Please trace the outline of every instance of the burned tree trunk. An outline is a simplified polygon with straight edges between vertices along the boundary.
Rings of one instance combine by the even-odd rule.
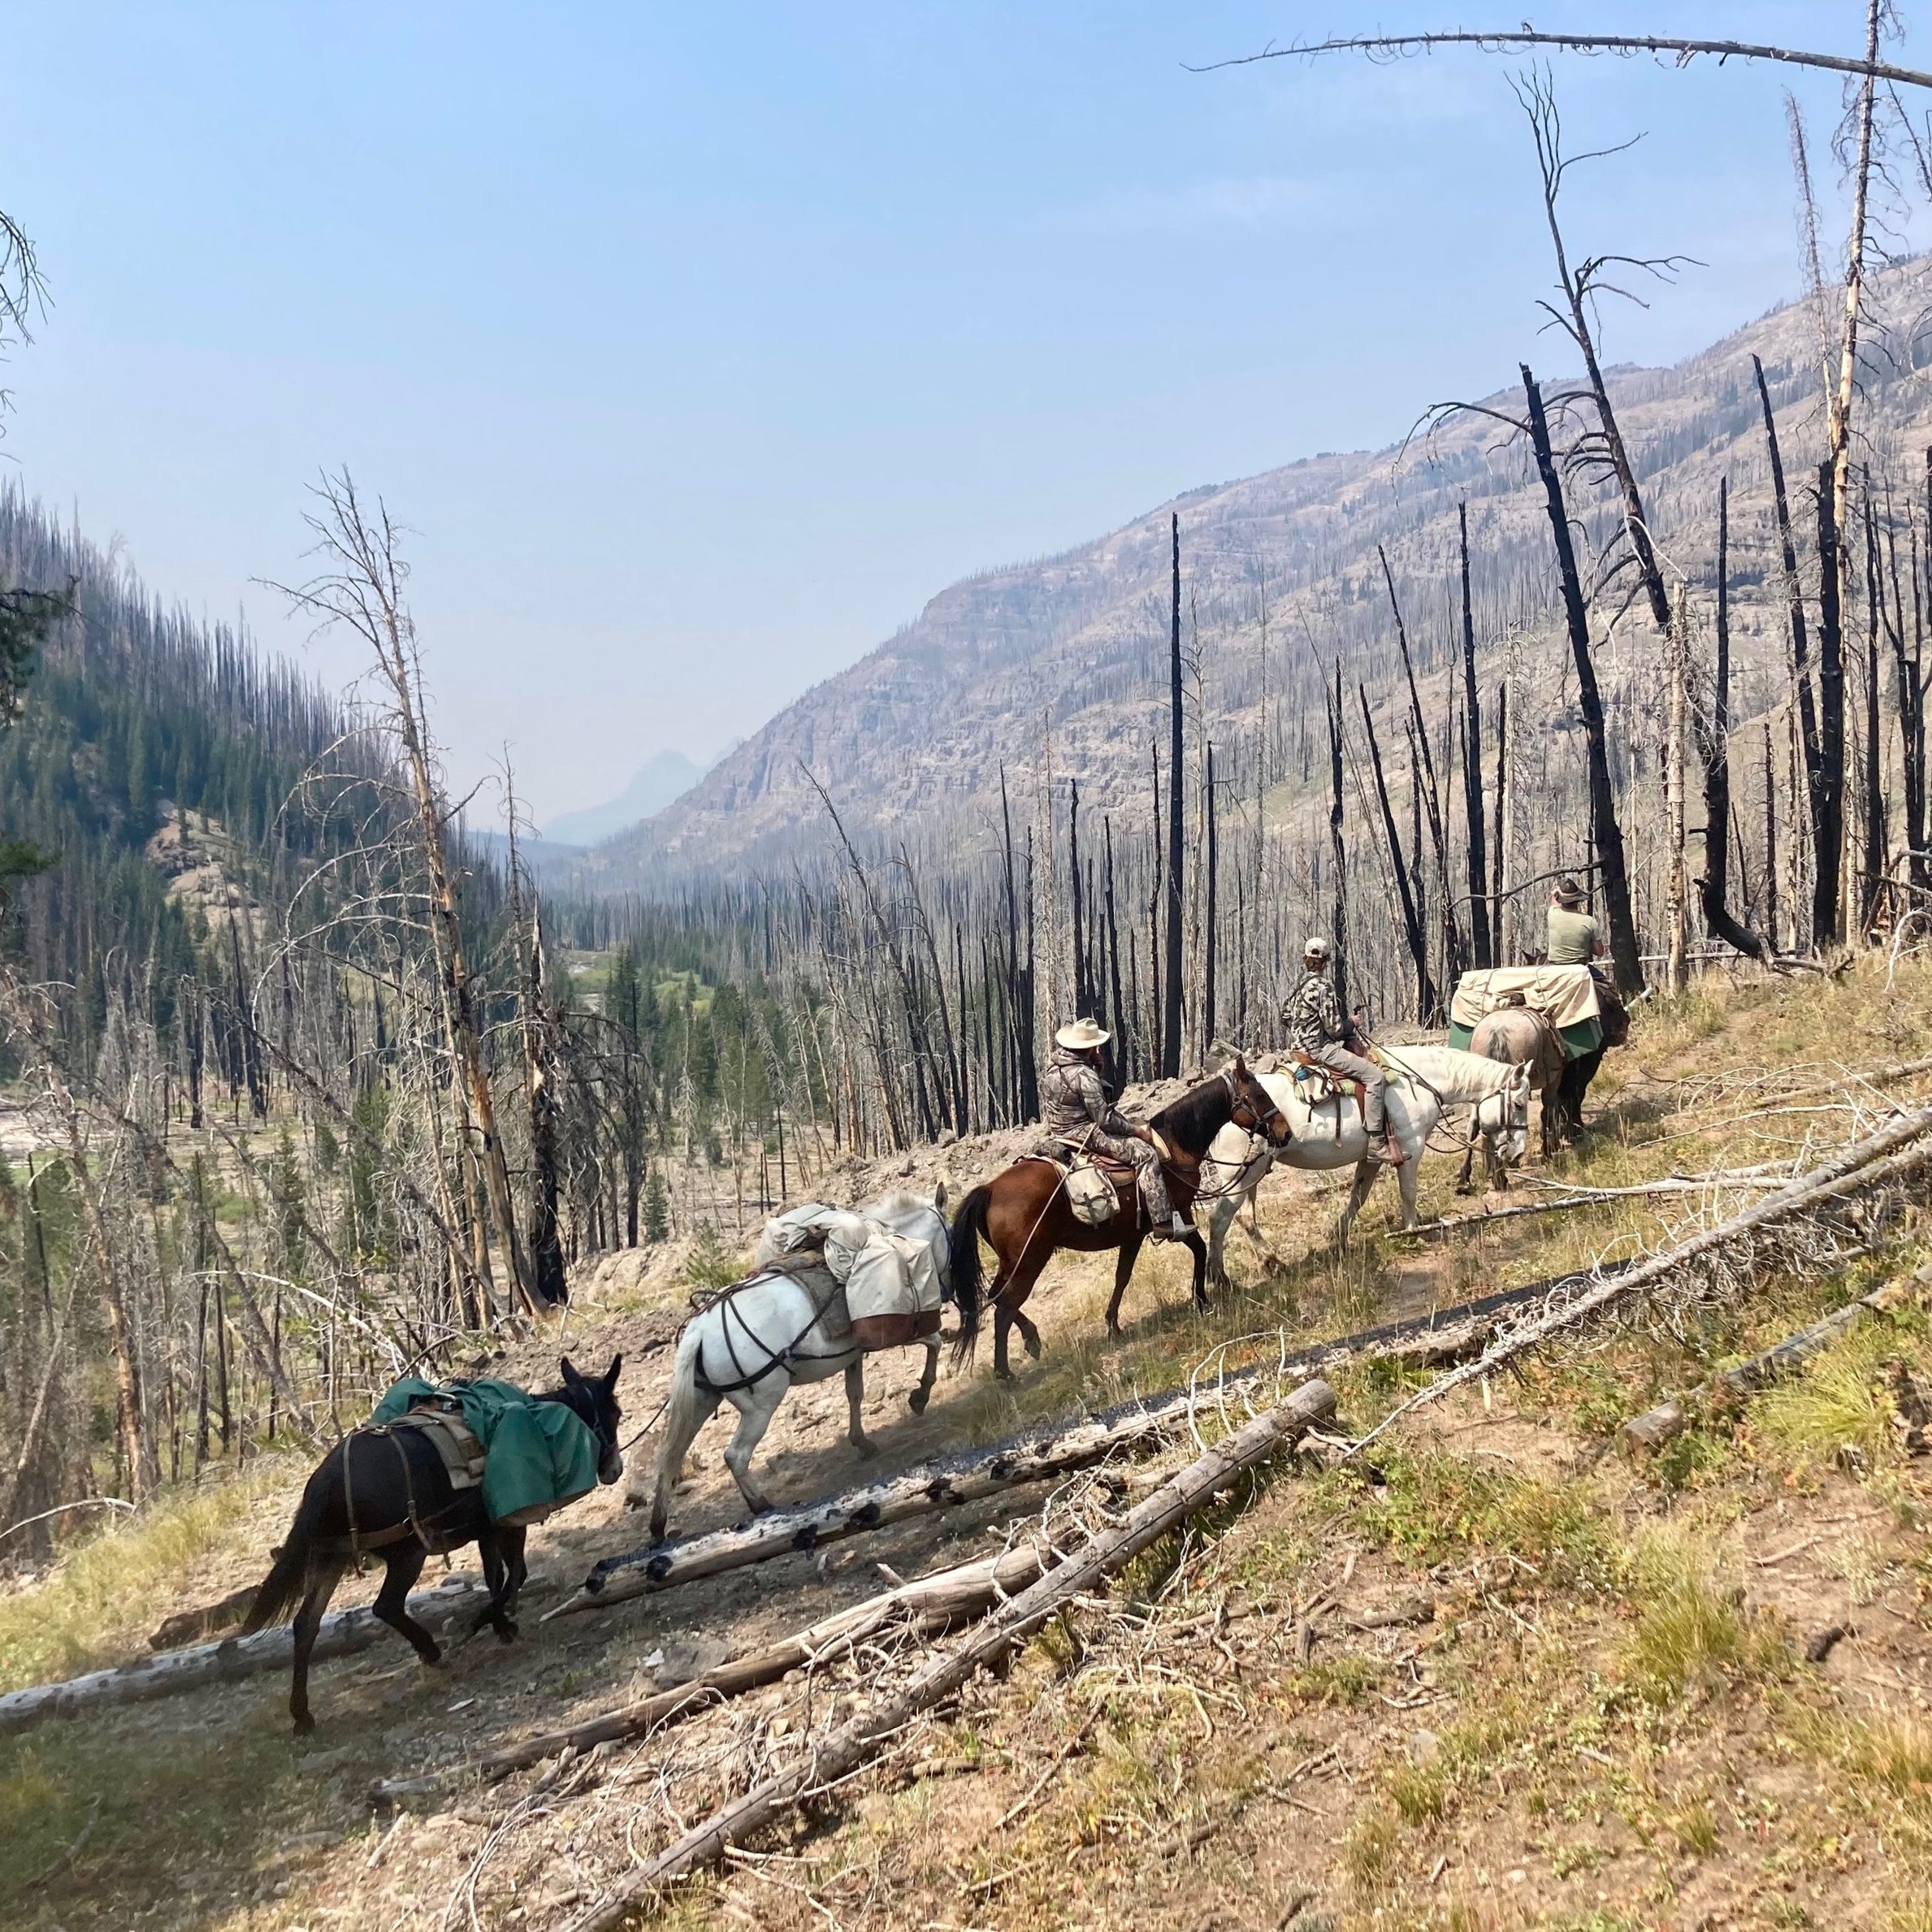
[[[1591,840],[1601,873],[1609,935],[1609,951],[1617,982],[1627,997],[1642,990],[1644,981],[1632,909],[1622,833],[1617,817],[1610,777],[1603,707],[1594,669],[1587,615],[1562,484],[1552,448],[1541,392],[1527,365],[1521,366],[1535,457],[1544,489],[1561,579],[1566,623],[1578,679],[1579,701],[1585,727],[1589,788]]]
[[[1346,978],[1346,856],[1345,839],[1341,669],[1338,660],[1334,670],[1334,691],[1332,697],[1324,691],[1328,727],[1331,787],[1329,819],[1332,901],[1332,943],[1335,963],[1332,970],[1338,1006],[1345,1015],[1349,1011]]]
[[[1466,828],[1466,856],[1470,899],[1473,960],[1479,969],[1496,964],[1488,892],[1483,788],[1483,749],[1481,710],[1476,672],[1466,503],[1458,505],[1462,639],[1466,738],[1463,780]]]
[[[1180,577],[1177,513],[1172,514],[1172,602],[1170,651],[1170,756],[1166,892],[1165,975],[1161,1072],[1164,1078],[1178,1077],[1180,1068],[1182,1037],[1184,786],[1183,782],[1184,732]]]
[[[1446,972],[1453,978],[1459,973],[1462,963],[1460,927],[1455,914],[1440,793],[1404,622],[1385,552],[1379,544],[1377,549],[1391,605],[1410,701],[1410,723],[1413,744],[1412,766],[1426,810],[1442,905]],[[1416,897],[1419,902],[1426,897],[1420,887],[1419,849]]]
[[[1425,1026],[1435,1024],[1440,1001],[1429,967],[1427,938],[1414,898],[1402,852],[1398,828],[1390,802],[1377,740],[1364,689],[1358,685],[1358,697],[1367,734],[1373,775],[1402,915],[1406,939],[1417,977],[1417,1017]]]
[[[1806,619],[1781,451],[1761,362],[1754,354],[1752,362],[1766,435],[1791,643],[1788,668],[1801,740],[1807,806],[1816,847],[1821,763],[1818,729],[1810,674]]]
[[[1200,1030],[1203,1061],[1212,1047],[1215,1025],[1217,992],[1218,849],[1214,752],[1211,742],[1204,743],[1206,784],[1204,794],[1205,829],[1206,889],[1203,930],[1204,966],[1202,1016]]]
[[[1769,938],[1733,916],[1727,906],[1727,830],[1731,817],[1728,738],[1730,731],[1730,635],[1728,574],[1728,477],[1720,479],[1717,568],[1716,642],[1712,707],[1704,749],[1705,868],[1698,885],[1707,927],[1711,935],[1769,964],[1774,955]]]
[[[1817,544],[1819,563],[1819,755],[1814,804],[1814,876],[1812,925],[1814,947],[1841,942],[1844,936],[1842,883],[1845,759],[1840,539],[1831,463],[1826,462],[1817,471]]]

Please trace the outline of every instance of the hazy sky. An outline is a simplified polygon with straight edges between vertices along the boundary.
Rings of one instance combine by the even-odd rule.
[[[343,648],[309,644],[258,580],[301,574],[305,481],[344,462],[412,529],[413,595],[454,778],[474,779],[507,743],[539,817],[610,795],[659,747],[707,754],[872,647],[960,574],[1094,536],[1182,489],[1399,435],[1427,401],[1507,383],[1518,359],[1563,360],[1535,331],[1548,262],[1508,61],[1470,51],[1397,64],[1281,62],[1200,76],[1195,63],[1367,19],[1355,4],[1027,5],[197,5],[18,0],[8,8],[0,201],[38,240],[54,303],[34,346],[14,357],[6,451],[24,485],[124,549],[154,590],[297,651],[331,681],[354,669]],[[1570,218],[1579,248],[1697,255],[1709,265],[1609,326],[1617,360],[1686,353],[1794,291],[1796,254],[1781,90],[1795,84],[1812,115],[1823,179],[1839,86],[1781,69],[1566,59],[1556,69],[1576,145],[1648,137],[1579,180]],[[1587,2],[1537,6],[1540,28],[1633,24],[1853,51],[1861,5]],[[1377,24],[1517,23],[1521,4],[1396,1]],[[1932,11],[1904,7],[1920,34],[1898,57],[1932,67]]]

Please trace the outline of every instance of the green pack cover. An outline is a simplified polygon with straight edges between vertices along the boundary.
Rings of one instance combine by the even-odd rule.
[[[1578,1059],[1603,1045],[1601,1020],[1594,1016],[1556,1028],[1566,1059]],[[1448,1044],[1454,1049],[1468,1051],[1475,1027],[1452,1021],[1448,1032]]]
[[[374,1425],[393,1423],[422,1403],[454,1401],[485,1452],[483,1499],[492,1522],[515,1525],[535,1522],[595,1488],[600,1453],[594,1433],[571,1410],[559,1403],[539,1401],[514,1384],[485,1378],[436,1384],[416,1376],[397,1380],[387,1392],[370,1419]]]

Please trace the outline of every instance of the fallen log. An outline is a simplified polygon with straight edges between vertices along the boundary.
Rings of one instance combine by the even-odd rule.
[[[167,1617],[147,1639],[150,1648],[156,1651],[172,1650],[240,1627],[259,1589],[258,1582],[242,1587],[212,1604],[203,1605]]]
[[[180,1691],[292,1666],[292,1630],[282,1625],[251,1635],[164,1653],[128,1665],[91,1673],[63,1683],[30,1687],[0,1696],[0,1736],[22,1731],[48,1718],[75,1717],[96,1709],[155,1699]],[[463,1613],[479,1607],[488,1594],[480,1578],[461,1574],[408,1599],[409,1615],[430,1628],[440,1627]],[[366,1606],[331,1614],[323,1620],[314,1654],[317,1660],[356,1653],[393,1636]]]
[[[1932,1279],[1932,1270],[1921,1269],[1916,1276],[1891,1281],[1743,1362],[1715,1374],[1681,1397],[1674,1397],[1624,1422],[1618,1433],[1618,1448],[1633,1460],[1654,1454],[1688,1429],[1695,1412],[1728,1404],[1798,1370],[1807,1359],[1874,1314],[1889,1315],[1913,1299],[1914,1287]]]
[[[1273,1362],[1241,1368],[1117,1406],[1053,1433],[1013,1437],[984,1450],[957,1453],[794,1509],[777,1510],[743,1523],[602,1558],[572,1595],[544,1614],[544,1621],[652,1594],[724,1571],[805,1551],[926,1514],[962,1505],[1010,1488],[1050,1480],[1127,1451],[1164,1443],[1185,1427],[1188,1414],[1260,1375],[1306,1375],[1359,1357],[1418,1367],[1440,1366],[1479,1351],[1493,1330],[1490,1315],[1515,1303],[1549,1293],[1556,1283],[1543,1281],[1483,1298],[1457,1309],[1386,1326],[1317,1345],[1284,1367]]]
[[[761,1783],[682,1836],[568,1922],[568,1932],[614,1932],[640,1898],[667,1881],[713,1861],[785,1812],[869,1761],[894,1735],[920,1713],[950,1695],[1040,1628],[1073,1601],[1204,1506],[1240,1473],[1260,1463],[1335,1407],[1334,1391],[1318,1380],[1215,1444],[1085,1549],[1065,1559],[926,1666],[903,1688],[821,1741],[806,1760]]]
[[[1354,1445],[1355,1454],[1417,1410],[1483,1378],[1552,1338],[1600,1318],[1615,1303],[1657,1288],[1673,1276],[1783,1224],[1887,1185],[1921,1180],[1932,1155],[1932,1107],[1904,1115],[1883,1130],[1858,1142],[1757,1202],[1671,1248],[1588,1283],[1581,1291],[1504,1332],[1477,1358],[1447,1371],[1389,1413]]]
[[[369,1788],[371,1799],[380,1803],[435,1793],[472,1777],[491,1782],[568,1749],[585,1752],[600,1744],[643,1735],[698,1708],[722,1701],[784,1677],[792,1671],[836,1658],[890,1623],[925,1635],[981,1614],[993,1603],[1033,1583],[1042,1572],[1042,1552],[1029,1545],[920,1579],[862,1601],[774,1644],[746,1653],[686,1681],[574,1725],[541,1734],[427,1774],[375,1781]]]

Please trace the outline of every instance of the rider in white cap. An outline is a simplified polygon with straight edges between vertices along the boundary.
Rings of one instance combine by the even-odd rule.
[[[1043,1125],[1050,1137],[1077,1151],[1107,1156],[1133,1166],[1151,1232],[1158,1238],[1182,1238],[1191,1230],[1189,1223],[1172,1208],[1158,1151],[1147,1128],[1127,1120],[1110,1102],[1099,1072],[1099,1050],[1111,1036],[1089,1019],[1081,1018],[1059,1030],[1042,1085]]]
[[[1338,995],[1328,973],[1333,948],[1328,938],[1316,934],[1305,942],[1303,977],[1284,1003],[1281,1017],[1289,1046],[1329,1071],[1360,1081],[1363,1089],[1363,1124],[1371,1150],[1390,1166],[1401,1166],[1405,1158],[1401,1146],[1388,1128],[1385,1109],[1386,1078],[1351,1021],[1343,1016]]]

